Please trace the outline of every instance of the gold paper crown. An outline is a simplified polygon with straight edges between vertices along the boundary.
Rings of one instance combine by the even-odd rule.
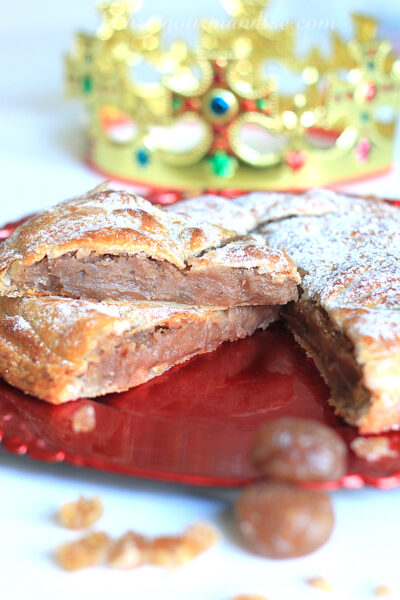
[[[291,25],[277,30],[270,27],[263,16],[268,0],[222,0],[232,18],[227,26],[208,19],[200,22],[199,43],[195,50],[179,39],[166,49],[162,48],[163,24],[155,17],[141,27],[131,26],[131,15],[140,8],[140,0],[101,4],[102,23],[96,35],[77,33],[72,53],[66,59],[68,93],[83,100],[89,116],[87,158],[92,165],[109,177],[157,187],[189,190],[230,188],[241,189],[304,189],[377,174],[389,168],[391,163],[396,116],[400,98],[400,62],[392,56],[390,42],[376,38],[377,22],[370,18],[353,14],[354,40],[346,42],[336,33],[332,33],[332,55],[327,59],[315,47],[302,59],[295,51],[295,27]],[[303,91],[289,96],[280,92],[276,78],[264,75],[263,66],[272,60],[301,77]],[[146,63],[159,76],[156,83],[141,83],[135,74],[140,63]]]

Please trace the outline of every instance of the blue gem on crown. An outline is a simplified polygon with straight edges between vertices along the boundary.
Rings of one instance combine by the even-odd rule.
[[[225,114],[228,111],[229,107],[228,101],[221,97],[216,97],[211,100],[210,105],[211,110],[216,114],[221,115]]]

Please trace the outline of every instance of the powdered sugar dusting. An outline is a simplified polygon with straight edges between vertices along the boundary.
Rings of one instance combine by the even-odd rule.
[[[14,331],[21,333],[23,333],[28,331],[32,328],[31,327],[27,320],[21,315],[13,315],[12,319],[13,321],[13,327]]]
[[[285,280],[288,276],[296,282],[300,284],[300,277],[294,264],[286,255],[283,251],[266,246],[265,242],[262,236],[258,235],[249,235],[208,252],[199,259],[192,261],[192,269],[202,268],[205,266],[219,266],[235,268],[257,269],[258,273],[273,273]]]
[[[263,223],[299,215],[321,215],[338,210],[336,194],[325,190],[319,193],[311,192],[298,195],[294,194],[255,192],[229,200],[217,196],[207,195],[196,198],[191,198],[165,207],[164,210],[184,215],[188,217],[192,216],[233,230],[242,235],[253,231]]]
[[[209,222],[234,231],[238,234],[243,235],[256,228],[257,224],[257,220],[248,207],[243,207],[236,203],[218,196],[206,195],[196,198],[192,198],[173,204],[164,207],[163,210],[167,212],[181,215],[186,218],[195,219],[201,222]]]
[[[306,296],[318,301],[328,310],[336,308],[400,308],[400,212],[398,208],[371,200],[366,200],[337,195],[338,209],[325,215],[316,216],[302,216],[264,225],[262,229],[269,244],[279,248],[285,248],[302,272],[302,285]]]

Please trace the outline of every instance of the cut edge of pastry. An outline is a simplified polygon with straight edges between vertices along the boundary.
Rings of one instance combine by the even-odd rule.
[[[329,402],[337,414],[349,424],[357,427],[361,434],[374,434],[399,429],[400,411],[399,401],[400,395],[400,335],[387,345],[379,343],[367,334],[352,340],[351,326],[373,310],[351,309],[343,309],[332,311],[330,318],[326,310],[315,302],[300,301],[289,305],[284,310],[285,319],[297,342],[314,362],[330,389]]]

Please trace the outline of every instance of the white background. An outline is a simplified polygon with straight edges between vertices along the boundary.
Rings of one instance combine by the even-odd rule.
[[[0,449],[0,595],[7,600],[29,598],[46,600],[119,598],[128,599],[226,600],[238,593],[263,592],[270,600],[316,598],[324,594],[307,587],[305,578],[321,574],[331,581],[336,591],[331,597],[355,599],[372,598],[374,585],[385,583],[400,595],[400,574],[398,557],[400,490],[380,491],[371,489],[333,493],[338,522],[332,540],[313,556],[293,561],[273,562],[254,557],[242,550],[236,540],[229,510],[235,493],[187,488],[132,479],[61,465],[49,465],[10,455]],[[92,30],[98,21],[90,0],[2,0],[0,19],[0,223],[10,220],[81,192],[99,183],[99,177],[86,169],[80,161],[82,143],[76,123],[76,107],[65,102],[62,89],[61,56],[68,48],[73,31],[79,28]],[[58,527],[52,519],[58,504],[82,494],[100,494],[107,510],[100,526],[115,536],[130,527],[148,534],[179,533],[186,524],[198,519],[207,519],[219,527],[224,539],[218,547],[177,573],[169,573],[151,568],[126,573],[97,569],[70,575],[62,572],[53,564],[50,553],[56,545],[74,536]],[[349,8],[381,15],[383,31],[393,36],[400,33],[400,8],[397,1],[300,2],[275,0],[270,12],[271,19],[334,18],[340,32],[350,34]],[[141,14],[148,17],[153,11],[169,19],[173,30],[174,18],[181,18],[183,12],[193,18],[204,14],[225,15],[215,0],[186,3],[180,1],[148,0]],[[400,174],[396,170],[387,177],[351,188],[394,197],[400,197]],[[300,44],[303,49],[320,34],[304,32]],[[177,24],[170,36],[183,35],[192,40],[193,30],[178,31]]]

